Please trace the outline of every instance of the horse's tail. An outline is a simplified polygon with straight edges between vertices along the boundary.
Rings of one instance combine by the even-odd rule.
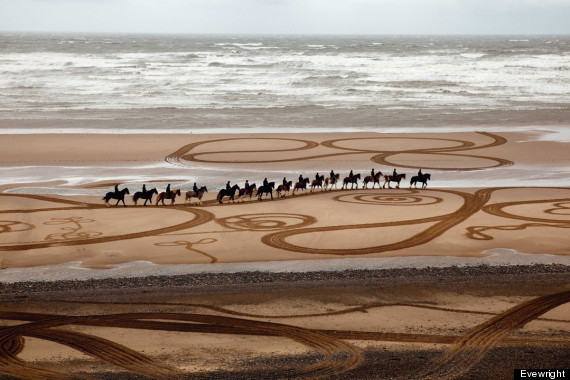
[[[217,198],[216,198],[219,203],[222,203],[221,199],[223,198],[223,190],[220,190],[217,196]]]

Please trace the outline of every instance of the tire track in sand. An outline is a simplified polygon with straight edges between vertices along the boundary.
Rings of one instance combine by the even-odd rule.
[[[448,379],[457,377],[465,373],[484,357],[486,353],[500,342],[505,336],[513,331],[521,328],[528,323],[536,319],[541,315],[563,304],[570,302],[570,291],[565,291],[536,298],[518,305],[476,327],[456,341],[452,350],[434,366],[415,378],[420,379]]]
[[[351,345],[325,333],[295,326],[237,318],[211,315],[179,313],[132,313],[86,316],[67,316],[48,314],[2,312],[0,316],[18,320],[31,320],[33,322],[0,328],[0,373],[28,379],[43,379],[72,378],[64,373],[47,371],[33,366],[17,358],[14,349],[7,350],[6,347],[14,347],[23,336],[32,336],[61,343],[111,364],[117,365],[130,371],[154,378],[172,378],[182,375],[186,378],[195,376],[202,377],[202,373],[187,373],[159,363],[146,356],[119,344],[90,335],[67,331],[60,329],[66,325],[75,325],[202,333],[243,334],[247,335],[274,336],[288,338],[318,352],[322,359],[303,368],[287,370],[275,375],[284,378],[296,378],[305,379],[324,378],[342,373],[360,365],[362,358],[358,349]]]

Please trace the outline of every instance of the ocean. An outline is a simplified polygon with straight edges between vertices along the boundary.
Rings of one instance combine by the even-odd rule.
[[[93,35],[0,33],[0,130],[7,131],[143,131],[160,133],[166,131],[270,131],[319,129],[336,130],[380,130],[387,128],[492,125],[547,125],[565,123],[569,120],[570,78],[570,36],[302,36],[174,35]]]

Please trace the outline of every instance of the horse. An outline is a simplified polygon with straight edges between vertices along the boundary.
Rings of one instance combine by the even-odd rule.
[[[417,189],[417,182],[419,182],[423,183],[422,188],[423,189],[427,187],[427,181],[430,180],[431,180],[431,175],[430,173],[426,173],[419,176],[414,176],[411,178],[410,187],[411,188],[413,184]]]
[[[337,190],[337,184],[339,180],[339,174],[335,174],[335,175],[333,178],[329,177],[325,178],[325,191],[330,183],[331,187],[330,190],[332,190],[332,186],[334,185]]]
[[[242,200],[242,197],[246,195],[249,195],[251,201],[254,189],[255,191],[257,187],[255,183],[252,184],[248,186],[250,187],[240,189],[239,192],[238,200]]]
[[[310,178],[304,178],[302,182],[296,182],[295,187],[294,185],[293,195],[294,195],[296,190],[301,189],[304,191],[305,191],[310,180],[308,179]]]
[[[201,200],[204,194],[204,193],[208,191],[206,186],[202,186],[198,191],[198,193],[197,193],[193,190],[187,191],[185,197],[185,204],[190,200],[191,202],[191,198],[198,198],[199,204],[202,205],[202,201]]]
[[[272,193],[275,186],[275,182],[269,182],[268,185],[265,186],[265,185],[260,186],[258,190],[257,191],[256,195],[259,199],[261,202],[263,194],[268,195],[266,194],[270,194],[271,196],[272,201],[273,199],[273,195]]]
[[[146,205],[148,201],[152,206],[152,200],[153,194],[158,194],[157,190],[158,189],[154,188],[150,190],[148,190],[145,192],[136,192],[133,197],[133,200],[136,207],[138,199],[145,199],[143,206],[147,206]]]
[[[170,195],[169,196],[166,192],[162,192],[158,194],[156,204],[157,206],[161,200],[163,205],[165,205],[164,202],[165,199],[170,199],[171,201],[171,205],[175,203],[175,199],[177,195],[180,197],[181,193],[180,189],[175,189],[171,191]]]
[[[322,187],[324,179],[324,175],[320,175],[322,176],[317,176],[317,179],[313,180],[311,184],[311,192],[313,191],[316,186],[317,188],[317,186],[321,188],[321,192],[322,191]]]
[[[281,193],[283,192],[287,192],[288,194],[292,186],[292,181],[288,181],[285,186],[282,184],[278,186],[276,191],[278,196],[284,197],[284,193],[282,196]]]
[[[105,203],[108,207],[109,205],[108,203],[110,199],[117,199],[117,201],[115,205],[115,207],[117,207],[119,202],[122,201],[124,205],[124,207],[127,207],[124,200],[125,194],[130,194],[128,188],[124,188],[126,189],[121,190],[117,193],[113,192],[109,192],[101,199],[106,201],[105,202]]]
[[[382,173],[381,172],[377,172],[374,177],[372,176],[366,176],[363,181],[363,186],[366,190],[367,189],[367,185],[369,182],[373,182],[373,189],[376,183],[378,183],[380,189],[380,178],[382,175]]]
[[[343,184],[341,188],[342,189],[344,189],[346,186],[346,190],[349,182],[351,185],[351,189],[353,189],[353,185],[356,184],[356,188],[358,188],[358,184],[357,182],[359,178],[360,180],[360,173],[358,173],[351,178],[351,177],[345,177],[343,181]]]
[[[229,190],[225,189],[220,190],[217,196],[217,199],[220,204],[223,202],[223,197],[228,196],[232,202],[235,202],[234,198],[235,196],[236,191],[240,189],[239,184],[238,186],[237,184],[232,187]]]
[[[385,188],[385,185],[388,184],[388,187],[391,188],[390,186],[390,182],[397,182],[397,188],[399,188],[401,180],[406,178],[406,174],[405,173],[403,174],[399,174],[395,177],[391,175],[384,175],[385,183],[384,181],[383,188]]]

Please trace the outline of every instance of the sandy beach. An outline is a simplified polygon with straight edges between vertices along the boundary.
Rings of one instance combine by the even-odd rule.
[[[570,142],[530,130],[513,132],[384,133],[202,134],[5,134],[0,141],[0,166],[5,174],[0,185],[0,312],[6,333],[1,337],[0,374],[22,378],[73,378],[92,375],[98,378],[450,378],[509,378],[514,368],[562,368],[569,366],[570,237]],[[260,187],[264,179],[281,186],[283,177],[295,184],[300,173],[310,180],[307,188],[270,196],[215,199],[228,180],[242,188],[246,179]],[[181,192],[174,203],[133,204],[133,196],[143,185],[163,193],[167,184]],[[115,186],[130,189],[124,203],[106,205],[101,198]],[[310,186],[317,172],[327,178],[331,169],[340,175],[338,186]],[[194,183],[208,188],[201,201],[184,198]],[[431,175],[426,188],[409,184],[420,168]],[[359,175],[358,188],[341,188],[350,170]],[[406,176],[400,184],[383,179],[395,169]],[[377,183],[362,184],[372,169],[382,173]]]

